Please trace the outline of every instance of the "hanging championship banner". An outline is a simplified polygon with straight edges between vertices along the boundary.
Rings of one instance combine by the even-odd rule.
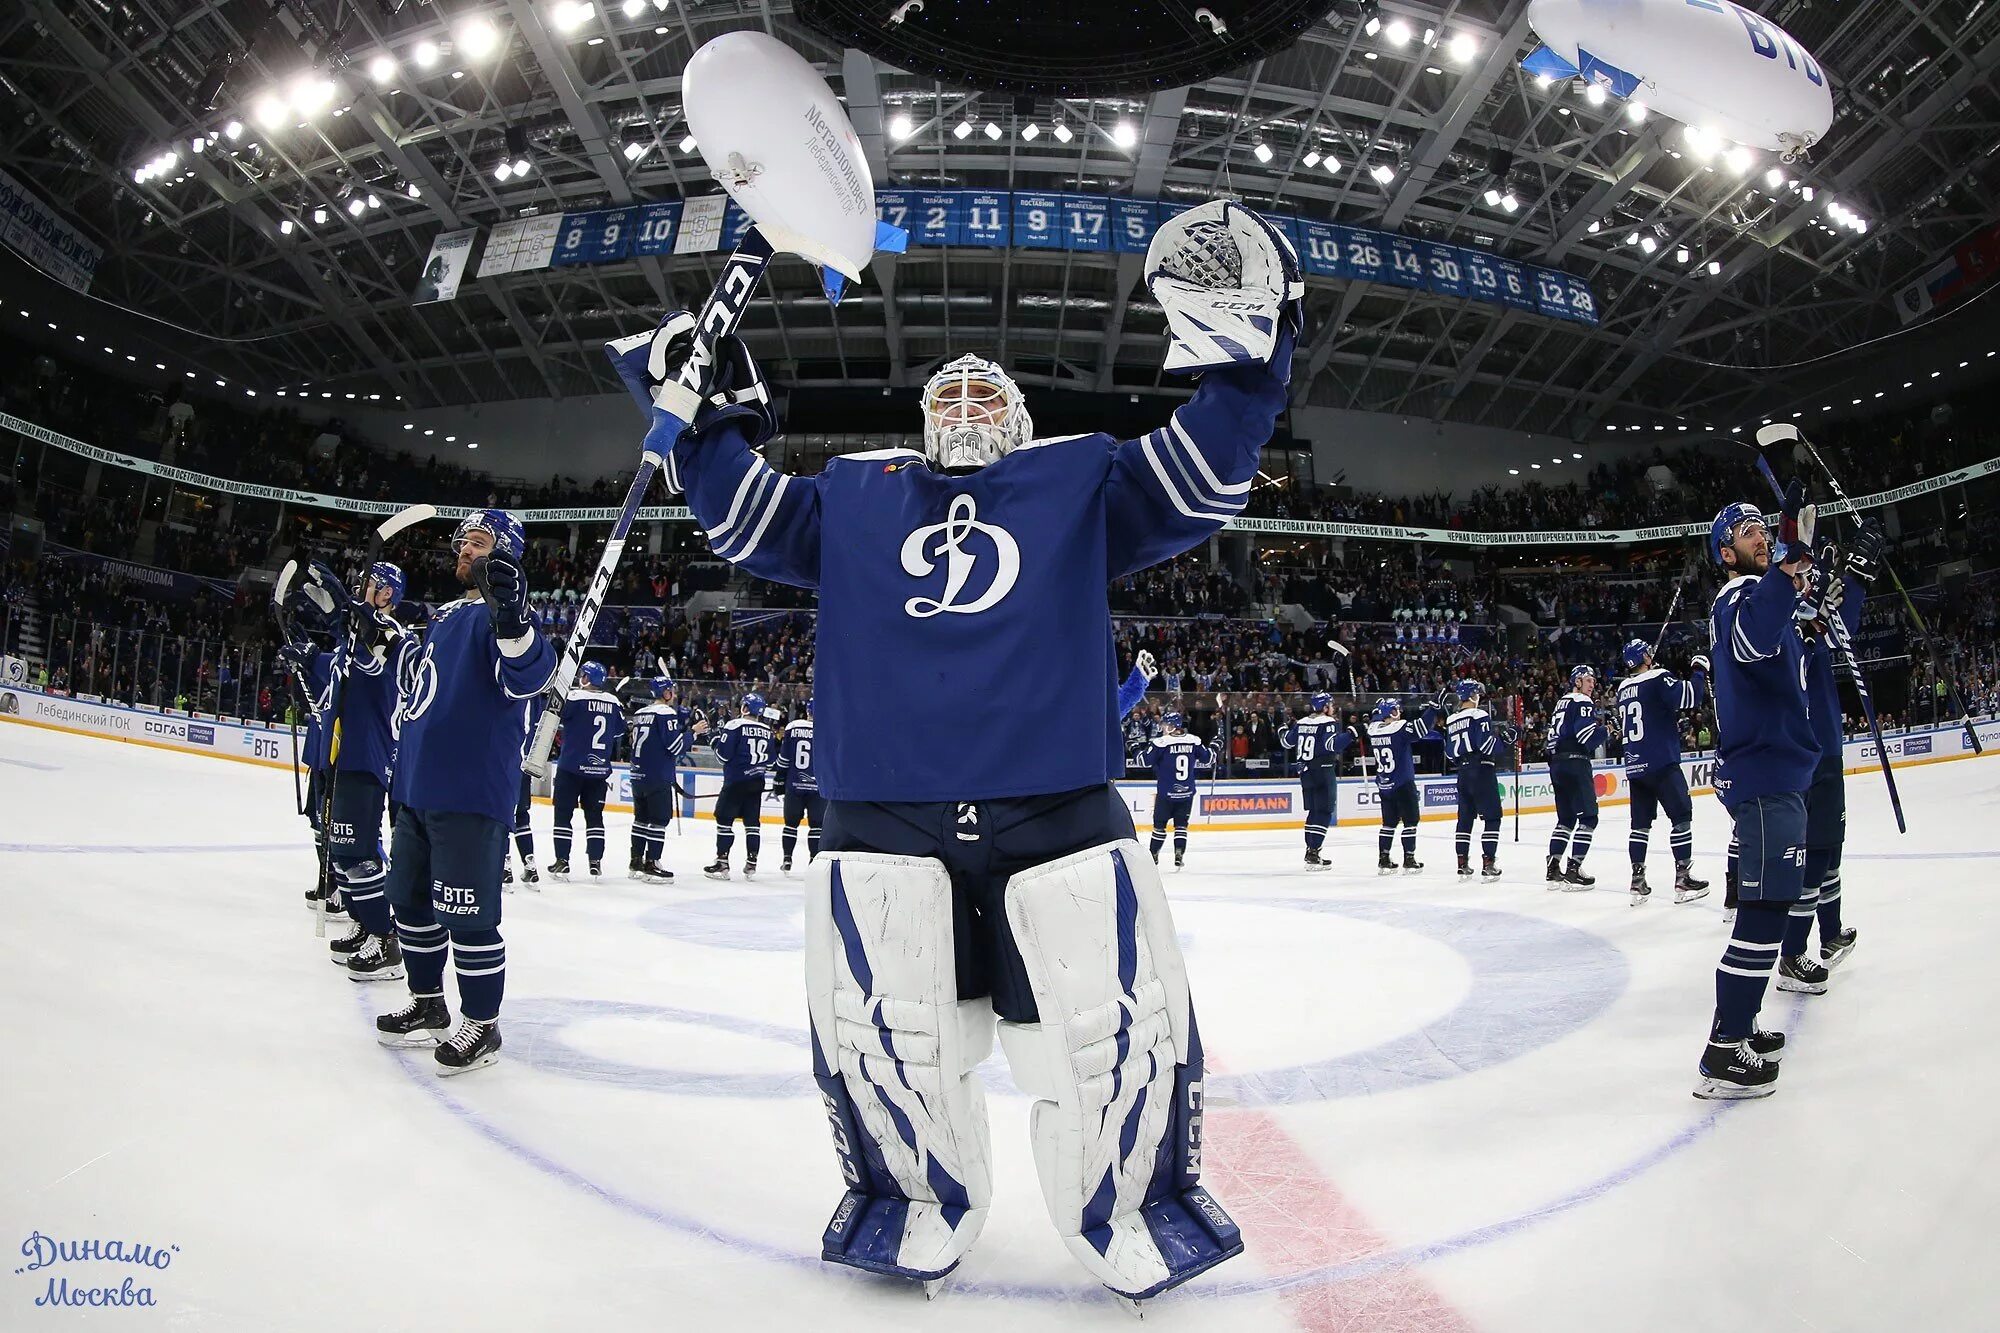
[[[496,225],[489,233],[477,269],[477,276],[481,278],[517,271],[524,271],[548,267],[554,250],[557,234],[564,220],[561,214],[520,219]]]
[[[101,248],[92,243],[11,174],[0,169],[0,238],[35,266],[76,291],[87,292],[102,254]]]
[[[725,194],[686,200],[678,233],[674,239],[672,253],[677,255],[715,252],[720,248],[729,197]]]
[[[417,305],[454,300],[457,295],[460,283],[469,263],[473,243],[479,229],[471,228],[442,234],[435,238],[429,255],[412,296],[412,304]]]

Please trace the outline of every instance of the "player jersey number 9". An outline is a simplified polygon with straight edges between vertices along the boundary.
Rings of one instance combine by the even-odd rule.
[[[1185,782],[1190,780],[1192,757],[1186,752],[1175,753],[1173,764],[1174,778],[1176,782]]]
[[[1628,743],[1644,740],[1644,712],[1641,700],[1631,699],[1624,704],[1625,718],[1625,739]]]

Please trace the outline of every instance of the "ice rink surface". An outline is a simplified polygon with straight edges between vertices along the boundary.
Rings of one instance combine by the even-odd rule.
[[[15,1257],[0,1281],[0,1330],[93,1325],[214,1329],[1119,1329],[1132,1319],[1086,1280],[1049,1228],[1026,1143],[1026,1104],[992,1065],[996,1202],[983,1238],[937,1303],[903,1284],[821,1264],[817,1241],[841,1188],[804,1048],[798,879],[778,876],[774,829],[756,882],[707,882],[712,826],[667,841],[674,886],[574,882],[506,900],[509,970],[501,1064],[454,1081],[373,1042],[370,1015],[404,1002],[401,982],[358,987],[326,963],[301,896],[315,869],[287,773],[10,725],[0,732],[0,1209]],[[1185,873],[1167,873],[1210,1061],[1206,1181],[1245,1230],[1247,1254],[1146,1307],[1148,1328],[1346,1330],[1974,1330],[2000,1327],[1992,1249],[2000,1230],[2000,1070],[1990,956],[2000,865],[2000,759],[1901,770],[1912,833],[1896,837],[1878,776],[1851,776],[1845,906],[1861,942],[1824,997],[1771,996],[1763,1020],[1793,1036],[1775,1098],[1731,1106],[1690,1097],[1721,947],[1722,810],[1697,798],[1698,872],[1717,882],[1707,902],[1675,908],[1663,846],[1652,859],[1653,903],[1628,906],[1624,807],[1606,808],[1586,894],[1546,893],[1539,873],[1550,816],[1508,822],[1498,883],[1456,880],[1447,823],[1423,826],[1423,875],[1377,878],[1371,830],[1339,830],[1333,874],[1302,874],[1297,833],[1196,835]],[[33,1266],[36,1236],[172,1247],[164,1270],[97,1260]],[[153,1308],[38,1310],[51,1282],[114,1287],[150,1286]],[[610,866],[624,866],[628,817],[612,815]],[[536,808],[544,863],[549,810]]]

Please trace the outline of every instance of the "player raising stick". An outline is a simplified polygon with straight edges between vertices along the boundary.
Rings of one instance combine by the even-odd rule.
[[[456,575],[468,594],[433,611],[420,652],[407,647],[401,658],[400,744],[391,797],[401,806],[394,829],[387,895],[394,908],[413,1001],[403,1010],[377,1018],[378,1040],[389,1045],[418,1045],[438,1040],[451,1022],[441,991],[447,944],[458,975],[462,1022],[434,1051],[439,1074],[456,1074],[494,1063],[502,1043],[498,1020],[504,987],[506,949],[500,933],[501,875],[517,792],[525,718],[521,704],[547,688],[557,662],[528,609],[526,579],[521,567],[526,541],[519,518],[503,510],[483,509],[461,520],[452,539]]]
[[[1644,905],[1651,892],[1645,878],[1645,860],[1655,815],[1663,809],[1670,823],[1670,842],[1675,871],[1675,903],[1684,904],[1706,896],[1710,884],[1692,875],[1692,798],[1681,766],[1680,713],[1697,708],[1706,696],[1710,662],[1704,654],[1691,658],[1691,679],[1682,681],[1656,666],[1653,647],[1637,637],[1625,645],[1621,659],[1630,673],[1617,686],[1617,721],[1622,731],[1624,763],[1630,796],[1630,832],[1628,848],[1632,868],[1631,891],[1633,905]]]
[[[1511,746],[1515,738],[1511,724],[1491,717],[1483,706],[1484,685],[1470,678],[1456,683],[1455,692],[1459,706],[1446,725],[1446,755],[1456,765],[1457,815],[1455,842],[1458,876],[1471,877],[1470,853],[1474,820],[1483,821],[1481,877],[1498,879],[1497,853],[1502,812],[1495,757],[1496,751]]]
[[[1324,691],[1312,695],[1310,712],[1283,729],[1280,734],[1281,746],[1293,753],[1302,787],[1305,810],[1304,865],[1309,872],[1331,869],[1331,863],[1320,854],[1329,830],[1337,826],[1337,767],[1339,755],[1356,743],[1354,729],[1342,725],[1331,712],[1332,696]]]
[[[835,458],[813,479],[779,474],[753,452],[777,428],[762,381],[740,340],[721,340],[718,405],[674,393],[687,318],[673,315],[620,365],[657,404],[656,431],[695,419],[670,460],[715,551],[761,577],[817,590],[817,763],[828,804],[826,837],[807,889],[807,976],[816,1072],[849,1184],[821,1243],[826,1260],[930,1282],[952,1271],[983,1227],[992,1193],[979,1065],[998,1026],[1015,1080],[1034,1100],[1035,1155],[1046,1204],[1073,1257],[1128,1300],[1153,1296],[1241,1252],[1242,1236],[1199,1183],[1202,1059],[1184,966],[1161,884],[1111,780],[1122,775],[1108,584],[1199,544],[1242,509],[1285,395],[1304,292],[1295,254],[1276,230],[1236,204],[1218,201],[1180,213],[1158,229],[1144,267],[1171,334],[1167,370],[1202,375],[1197,393],[1162,428],[1122,444],[1103,434],[1036,441],[1019,389],[998,366],[973,356],[948,362],[923,391],[925,452],[892,449]],[[1022,718],[1048,743],[1022,745]]]
[[[1400,700],[1386,697],[1377,701],[1367,730],[1381,812],[1381,827],[1378,837],[1378,874],[1394,874],[1399,868],[1391,857],[1397,829],[1401,828],[1403,857],[1400,869],[1407,874],[1419,873],[1424,867],[1415,855],[1420,808],[1415,768],[1414,743],[1434,738],[1437,710],[1434,704],[1426,704],[1418,721],[1405,720]]]

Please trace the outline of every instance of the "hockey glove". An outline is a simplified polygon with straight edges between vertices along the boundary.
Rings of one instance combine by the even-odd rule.
[[[1775,555],[1775,562],[1810,561],[1816,527],[1816,505],[1807,502],[1803,480],[1795,478],[1785,488],[1781,509],[1779,536],[1782,550]]]
[[[1712,668],[1710,660],[1705,654],[1695,654],[1689,660],[1691,674],[1707,675],[1712,673]]]
[[[736,418],[749,418],[745,428],[750,448],[757,449],[780,432],[781,427],[765,380],[747,346],[740,337],[731,333],[716,342],[716,360],[706,404],[697,416],[696,430],[705,432],[721,422]]]
[[[310,643],[287,643],[278,650],[279,658],[290,665],[299,678],[303,680],[309,675],[314,651]]]
[[[515,657],[527,649],[533,625],[527,606],[527,585],[524,571],[505,554],[496,554],[481,557],[473,562],[472,574],[486,601],[490,620],[503,653]]]
[[[1302,328],[1303,278],[1297,256],[1284,234],[1249,210],[1227,200],[1217,200],[1185,211],[1163,224],[1154,235],[1145,260],[1146,283],[1167,317],[1170,343],[1164,369],[1183,375],[1237,364],[1275,364]]]
[[[1145,680],[1150,681],[1158,675],[1158,670],[1155,658],[1149,651],[1141,650],[1137,655],[1135,664]]]
[[[1864,520],[1857,522],[1855,534],[1850,542],[1845,555],[1844,571],[1855,576],[1866,587],[1871,588],[1879,576],[1884,563],[1886,544],[1885,534],[1879,525],[1871,521]]]

